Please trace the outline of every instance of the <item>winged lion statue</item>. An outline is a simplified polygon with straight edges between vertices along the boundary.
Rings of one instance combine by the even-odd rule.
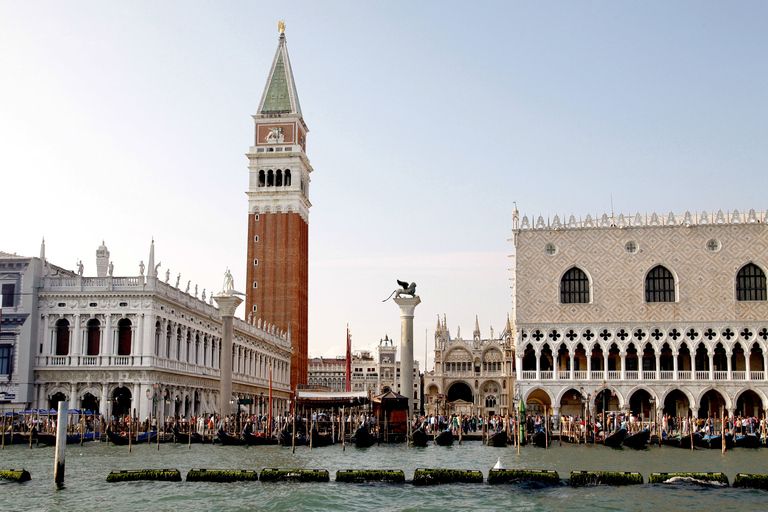
[[[389,296],[381,302],[385,302],[394,296],[396,298],[400,298],[401,294],[410,295],[411,297],[415,297],[416,283],[414,282],[409,284],[408,282],[397,280],[397,282],[401,288],[394,290]]]

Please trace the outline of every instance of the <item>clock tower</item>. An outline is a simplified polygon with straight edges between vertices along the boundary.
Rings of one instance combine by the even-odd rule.
[[[257,112],[253,117],[255,124],[255,139],[247,155],[249,161],[247,271],[246,314],[260,320],[270,330],[289,332],[293,349],[291,364],[291,389],[307,384],[308,358],[308,289],[309,187],[312,168],[305,152],[308,129],[303,119],[286,45],[282,25],[278,46]]]

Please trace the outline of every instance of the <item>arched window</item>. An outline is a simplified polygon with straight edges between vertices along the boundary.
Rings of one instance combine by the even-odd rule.
[[[260,170],[258,176],[258,187],[264,187],[266,184],[265,170]]]
[[[163,328],[162,324],[158,321],[159,322],[155,322],[155,356],[160,356],[160,341],[163,336]]]
[[[267,173],[267,187],[270,187],[274,186],[274,171],[270,170]]]
[[[676,298],[675,287],[675,280],[673,275],[665,266],[659,265],[650,270],[646,276],[645,285],[645,298],[646,302],[675,302]]]
[[[56,332],[55,355],[60,356],[65,356],[69,354],[69,342],[70,340],[69,323],[66,319],[62,319],[56,322]]]
[[[289,187],[291,186],[291,171],[287,168],[284,172],[284,186]]]
[[[132,325],[129,319],[123,318],[118,323],[118,347],[117,356],[126,356],[131,354],[132,332]]]
[[[563,276],[560,283],[560,300],[563,304],[586,303],[590,303],[590,284],[587,276],[580,268],[574,267],[566,272]]]
[[[276,179],[275,186],[280,187],[283,185],[283,174],[282,170],[277,170],[276,175]]]
[[[92,319],[87,322],[87,340],[86,355],[91,356],[95,356],[99,354],[100,348],[100,322],[96,319]]]
[[[750,263],[740,269],[737,275],[736,282],[736,296],[738,301],[766,301],[766,277],[763,271],[756,264]]]

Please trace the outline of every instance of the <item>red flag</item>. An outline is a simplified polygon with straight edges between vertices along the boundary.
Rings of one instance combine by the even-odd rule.
[[[351,359],[352,361],[351,352],[351,336],[347,324],[347,336],[346,343],[347,341],[346,352],[346,369],[345,392],[351,392]]]

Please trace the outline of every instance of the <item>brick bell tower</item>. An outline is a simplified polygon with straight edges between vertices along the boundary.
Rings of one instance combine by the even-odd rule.
[[[293,350],[291,365],[291,389],[307,384],[308,360],[308,287],[309,187],[312,168],[305,152],[308,129],[303,119],[281,23],[279,42],[257,113],[253,117],[255,124],[255,140],[247,155],[249,160],[248,215],[248,246],[246,308],[247,314],[282,331],[289,331]]]

